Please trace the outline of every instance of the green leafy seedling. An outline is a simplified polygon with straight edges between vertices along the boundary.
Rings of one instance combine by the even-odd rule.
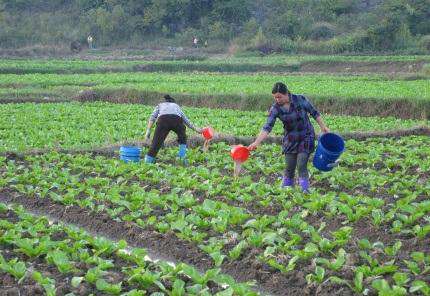
[[[96,282],[96,286],[97,290],[108,293],[108,294],[113,295],[118,295],[121,293],[122,287],[121,289],[122,284],[121,282],[117,284],[111,284],[106,281],[103,279],[98,279]]]
[[[316,266],[314,274],[308,274],[306,277],[307,283],[310,284],[313,282],[319,283],[319,284],[323,282],[325,275],[325,269],[319,266]]]
[[[426,296],[429,296],[430,294],[430,287],[426,282],[419,280],[415,280],[417,281],[412,282],[411,286],[409,290],[410,293],[421,292]]]
[[[34,271],[32,275],[32,277],[37,283],[43,287],[47,295],[48,296],[54,296],[56,295],[55,280],[47,277],[44,277],[40,272]]]

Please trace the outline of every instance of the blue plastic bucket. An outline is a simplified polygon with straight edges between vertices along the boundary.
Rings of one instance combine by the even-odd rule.
[[[339,135],[332,133],[325,133],[319,138],[317,148],[313,159],[313,163],[314,167],[321,171],[332,171],[333,167],[337,165],[336,161],[343,152],[345,148],[345,144],[343,139]]]
[[[141,148],[137,147],[129,146],[121,146],[120,149],[120,159],[126,162],[139,162],[140,160]]]

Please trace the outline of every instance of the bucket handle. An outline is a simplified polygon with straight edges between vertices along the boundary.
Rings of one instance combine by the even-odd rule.
[[[340,159],[338,159],[333,163],[331,163],[327,164],[327,167],[332,168],[338,166],[340,162]]]

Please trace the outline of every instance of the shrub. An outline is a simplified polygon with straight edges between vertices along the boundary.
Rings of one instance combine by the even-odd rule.
[[[252,52],[253,55],[265,55],[276,52],[282,52],[281,43],[281,37],[269,38],[264,34],[262,28],[260,27],[255,35],[252,39],[243,35],[236,39],[230,44],[232,44],[229,49],[229,54],[236,54],[242,52]]]
[[[429,76],[430,76],[430,63],[427,63],[423,65],[421,71],[424,75]]]
[[[398,30],[396,32],[394,36],[394,49],[402,49],[413,48],[417,46],[415,39],[412,35],[407,24],[402,24]]]
[[[336,33],[336,27],[333,25],[329,23],[325,22],[319,22],[321,23],[316,23],[312,26],[310,34],[310,37],[315,40],[326,40],[334,37]]]
[[[430,35],[426,35],[422,37],[421,38],[419,42],[421,48],[429,52],[430,52]]]
[[[282,51],[286,53],[297,53],[297,44],[292,40],[288,38],[280,38],[279,41],[279,45]]]

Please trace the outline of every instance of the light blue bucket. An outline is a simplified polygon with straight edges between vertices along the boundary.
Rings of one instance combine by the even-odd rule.
[[[129,146],[121,146],[120,149],[120,159],[126,162],[126,163],[131,162],[139,162],[140,160],[141,148],[137,147]]]
[[[344,141],[341,136],[333,133],[325,133],[320,137],[318,141],[318,145],[313,159],[313,163],[314,167],[321,171],[332,171],[333,167],[337,165],[339,156],[342,154],[345,149],[345,145]]]

